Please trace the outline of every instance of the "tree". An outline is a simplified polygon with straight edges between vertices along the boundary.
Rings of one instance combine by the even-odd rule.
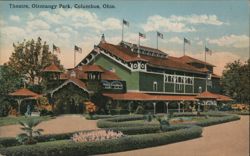
[[[27,144],[35,144],[37,142],[34,138],[34,135],[41,135],[41,133],[43,130],[44,129],[39,129],[35,130],[34,128],[39,124],[42,122],[40,120],[36,120],[32,118],[29,119],[25,122],[20,121],[19,123],[22,127],[20,128],[26,133],[23,133],[19,134],[16,138],[20,143]]]
[[[20,88],[22,85],[22,77],[18,74],[11,68],[5,65],[1,66],[0,67],[0,85],[1,83],[0,90],[0,116],[7,116],[11,106],[10,105],[11,100],[8,96],[8,93],[12,92],[18,88]]]
[[[249,93],[250,89],[249,75],[250,67],[249,62],[250,64],[250,60],[243,64],[239,61],[241,60],[237,60],[232,63],[227,64],[224,71],[223,72],[222,79],[222,83],[224,91],[226,94],[234,98],[236,101],[241,102],[249,102],[250,97]]]
[[[42,40],[39,36],[36,42],[32,39],[28,41],[25,40],[21,43],[13,43],[14,51],[11,56],[7,65],[17,72],[19,75],[23,75],[27,79],[28,83],[32,85],[41,83],[41,78],[42,70],[47,66],[53,63],[54,62],[58,67],[62,68],[58,59],[56,55],[52,54],[49,50],[49,46],[46,42],[46,41],[42,43]]]
[[[18,88],[22,85],[22,76],[19,74],[14,70],[8,66],[6,65],[2,65],[4,66],[0,66],[0,83],[1,85],[0,90],[0,94],[1,96],[5,96],[9,93],[12,92]]]

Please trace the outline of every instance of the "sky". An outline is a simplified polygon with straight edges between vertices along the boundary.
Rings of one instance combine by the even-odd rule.
[[[160,32],[164,35],[163,39],[158,39],[159,49],[172,56],[179,57],[183,55],[183,38],[190,40],[191,44],[185,46],[186,54],[199,59],[204,60],[204,52],[205,46],[212,50],[212,55],[207,55],[207,62],[211,63],[215,65],[215,73],[221,75],[225,65],[230,62],[240,59],[243,62],[249,58],[249,0],[205,0],[201,1],[197,0],[166,0],[133,0],[117,0],[115,1],[111,0],[101,1],[97,0],[69,1],[45,1],[40,2],[32,1],[0,1],[0,64],[7,62],[13,50],[13,43],[21,42],[24,40],[36,39],[40,37],[50,45],[51,52],[53,43],[60,48],[62,52],[58,56],[65,68],[72,68],[74,64],[74,46],[76,45],[82,48],[84,52],[76,54],[76,62],[79,62],[93,49],[94,45],[99,43],[102,34],[104,34],[107,42],[114,44],[118,44],[121,40],[122,28],[122,20],[124,19],[129,22],[129,26],[124,26],[124,40],[133,43],[138,43],[138,32],[146,34],[146,38],[141,40],[141,45],[153,47],[156,48],[156,31]],[[57,9],[45,8],[32,8],[33,4],[38,5],[56,5]],[[76,8],[75,5],[99,5],[101,8]],[[10,7],[10,4],[16,5],[26,5],[30,8],[16,8]],[[70,8],[59,8],[61,4],[65,5],[69,4]],[[106,3],[110,6],[114,6],[114,8],[102,8]]]

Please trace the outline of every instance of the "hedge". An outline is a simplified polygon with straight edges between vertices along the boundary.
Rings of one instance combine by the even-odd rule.
[[[122,123],[125,121],[139,120],[143,120],[144,119],[143,116],[136,115],[138,116],[126,116],[113,118],[98,120],[97,125],[100,128],[105,128],[124,127],[139,127],[137,126],[145,127],[150,125],[147,123],[148,122],[137,124],[139,123],[127,123],[129,122]],[[196,121],[198,122],[192,124],[192,125],[196,125],[204,127],[207,126],[223,123],[231,121],[239,120],[240,118],[239,116],[230,114],[227,114],[219,112],[207,112],[205,113],[201,113],[201,116],[208,116],[208,119],[200,121]],[[190,113],[176,113],[175,112],[174,117],[187,116],[197,116],[197,115]],[[150,124],[152,126],[160,126],[157,124]],[[209,118],[209,116],[211,117],[215,117],[213,118]]]
[[[68,140],[56,141],[40,143],[33,145],[25,145],[9,147],[0,149],[0,153],[8,156],[15,155],[21,155],[38,156],[43,155],[50,156],[54,156],[58,155],[65,156],[71,155],[72,156],[80,156],[87,155],[100,154],[130,150],[136,149],[156,146],[161,145],[182,141],[195,138],[200,137],[202,133],[202,128],[197,126],[194,126],[174,131],[158,133],[146,134],[126,136],[121,138],[109,140],[95,142],[79,143],[74,143]]]

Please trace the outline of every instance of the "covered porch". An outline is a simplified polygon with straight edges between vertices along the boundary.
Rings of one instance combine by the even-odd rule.
[[[112,103],[118,105],[124,104],[132,105],[130,104],[137,105],[143,105],[146,111],[151,112],[154,114],[159,113],[180,112],[193,111],[191,110],[195,107],[197,110],[197,103],[198,99],[194,98],[197,96],[193,95],[164,95],[148,94],[136,92],[129,92],[120,94],[114,93],[105,93],[102,95],[112,100]]]

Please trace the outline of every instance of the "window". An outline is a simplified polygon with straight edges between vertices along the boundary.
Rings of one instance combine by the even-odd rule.
[[[154,81],[153,84],[153,91],[157,91],[158,89],[157,85],[158,87],[158,85],[156,81]]]
[[[123,86],[121,82],[117,81],[113,81],[111,84],[112,89],[123,89]]]
[[[103,88],[108,89],[112,88],[111,87],[110,82],[106,81],[102,81],[102,84]]]
[[[70,74],[71,77],[76,77],[76,74],[73,70]]]

